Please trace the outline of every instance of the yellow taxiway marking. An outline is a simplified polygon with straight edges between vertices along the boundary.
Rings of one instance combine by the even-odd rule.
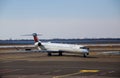
[[[86,72],[91,73],[99,72],[99,70],[80,70],[81,73],[88,73]]]
[[[81,70],[78,72],[69,74],[57,76],[52,77],[55,78],[62,78],[70,76],[77,75],[83,73],[95,73],[100,71],[98,70]]]
[[[54,78],[61,78],[71,76],[76,75],[81,73],[82,72],[78,72],[70,74],[69,74],[57,76],[52,77]]]

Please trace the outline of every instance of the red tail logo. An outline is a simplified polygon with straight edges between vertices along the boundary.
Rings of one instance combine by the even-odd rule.
[[[36,33],[33,33],[34,41],[37,42],[39,41]]]
[[[36,36],[34,36],[34,41],[37,42],[38,42],[38,37]]]

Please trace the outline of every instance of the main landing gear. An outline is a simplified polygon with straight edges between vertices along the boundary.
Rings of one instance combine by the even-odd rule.
[[[48,52],[48,56],[52,56],[51,52]]]
[[[48,52],[48,56],[52,56],[52,53],[50,52]],[[60,51],[58,55],[61,56],[63,55],[61,51]]]
[[[59,55],[60,56],[62,56],[62,52],[60,50]]]

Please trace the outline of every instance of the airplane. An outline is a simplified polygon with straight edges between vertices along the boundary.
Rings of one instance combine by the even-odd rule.
[[[86,47],[82,45],[68,44],[58,43],[44,42],[39,41],[38,36],[39,35],[41,34],[34,33],[33,34],[21,35],[24,36],[33,36],[34,40],[34,45],[21,45],[23,46],[19,45],[21,46],[17,45],[13,46],[15,45],[1,46],[0,45],[0,49],[7,49],[7,48],[11,49],[15,48],[14,49],[18,50],[18,53],[20,49],[20,52],[22,48],[26,48],[25,51],[23,50],[22,52],[44,52],[48,53],[48,56],[52,56],[52,53],[58,53],[60,57],[61,55],[62,57],[63,53],[74,53],[83,54],[83,57],[87,57],[88,54],[89,56],[89,48]],[[39,50],[33,50],[31,51],[31,48],[36,48]]]
[[[61,55],[62,57],[63,53],[78,53],[83,54],[83,57],[87,57],[88,54],[89,56],[89,48],[86,47],[82,45],[68,44],[58,43],[44,42],[39,41],[38,36],[38,34],[37,33],[33,33],[32,35],[34,39],[35,44],[34,42],[35,47],[37,47],[39,51],[43,52],[47,52],[48,54],[48,56],[52,56],[52,53],[58,53],[60,57]]]

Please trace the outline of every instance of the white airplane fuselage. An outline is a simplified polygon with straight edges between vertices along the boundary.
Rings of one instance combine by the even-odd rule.
[[[45,50],[43,51],[47,50],[45,51],[51,51],[51,53],[55,53],[63,52],[76,53],[88,54],[89,52],[88,48],[85,47],[81,45],[68,44],[56,43],[49,43],[51,42],[45,43],[41,43],[41,46],[38,46],[39,42],[36,42],[35,45],[39,50]],[[52,51],[53,51],[54,52],[52,52]]]
[[[89,53],[89,49],[81,45],[65,44],[59,43],[52,43],[50,42],[44,43],[40,41],[39,40],[36,33],[34,33],[32,34],[35,42],[35,44],[34,44],[39,50],[44,52],[48,52],[48,55],[51,56],[51,53],[59,53],[60,56],[62,56],[62,53],[65,52],[78,53],[82,53],[85,58]]]
[[[89,51],[86,49],[81,49],[79,48],[84,46],[77,45],[65,44],[51,43],[43,43],[43,44],[47,50],[58,51],[66,51],[79,52],[84,52],[82,51],[87,52]]]

